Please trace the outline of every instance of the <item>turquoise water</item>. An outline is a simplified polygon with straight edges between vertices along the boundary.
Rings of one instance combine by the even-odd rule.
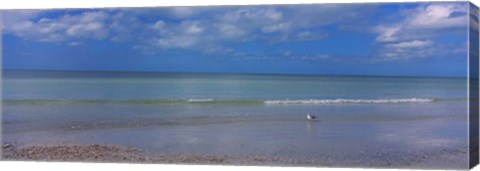
[[[262,155],[289,158],[305,158],[322,159],[327,157],[344,161],[343,165],[353,164],[359,158],[370,158],[381,166],[385,156],[377,157],[378,152],[388,154],[391,159],[415,160],[424,154],[433,154],[442,150],[467,149],[467,79],[457,78],[364,77],[331,76],[267,75],[159,73],[89,72],[26,71],[3,71],[3,141],[25,144],[80,143],[99,143],[131,146],[153,153],[183,153],[240,156]],[[315,122],[305,120],[307,112],[316,116],[320,119]]]
[[[8,71],[4,73],[5,80],[4,99],[60,99],[64,100],[71,99],[93,100],[97,99],[112,100],[177,100],[200,99],[231,100],[276,100],[295,99],[299,100],[312,99],[391,99],[414,98],[466,98],[466,79],[416,78],[400,77],[396,78],[382,77],[331,77],[279,75],[240,75],[218,74],[189,74],[173,73],[169,74],[143,73],[83,72],[48,72]]]

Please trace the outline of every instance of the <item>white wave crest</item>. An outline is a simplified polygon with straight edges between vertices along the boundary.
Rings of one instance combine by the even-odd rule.
[[[282,105],[289,104],[343,104],[347,103],[362,104],[374,104],[395,103],[425,103],[432,102],[435,100],[433,99],[411,98],[405,98],[403,99],[320,99],[298,100],[268,100],[263,102],[266,104],[278,104]]]
[[[191,102],[211,102],[215,100],[213,99],[189,99],[186,101]]]

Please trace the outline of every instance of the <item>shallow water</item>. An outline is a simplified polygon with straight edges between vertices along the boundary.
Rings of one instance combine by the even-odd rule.
[[[154,154],[198,154],[240,156],[267,156],[294,159],[334,160],[338,166],[369,164],[373,166],[384,166],[387,161],[400,166],[413,163],[427,155],[438,154],[446,151],[467,150],[467,119],[466,80],[454,78],[319,77],[321,76],[194,74],[116,73],[78,72],[20,72],[6,71],[3,82],[3,141],[24,144],[96,143],[121,145],[139,148]],[[306,113],[314,114],[320,119],[316,121],[306,120]],[[459,164],[467,161],[455,161],[451,168],[464,168]]]

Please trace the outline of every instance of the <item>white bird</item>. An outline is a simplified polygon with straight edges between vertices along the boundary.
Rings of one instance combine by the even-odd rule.
[[[308,114],[307,115],[307,119],[310,120],[314,120],[317,118],[315,116]]]

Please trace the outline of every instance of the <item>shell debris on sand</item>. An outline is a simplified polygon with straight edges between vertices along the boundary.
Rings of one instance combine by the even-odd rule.
[[[70,161],[93,162],[153,163],[190,164],[219,164],[252,165],[315,166],[351,166],[374,167],[389,167],[428,168],[458,168],[465,165],[467,151],[462,148],[437,151],[432,153],[406,157],[392,156],[393,152],[378,152],[373,155],[363,155],[362,158],[350,158],[347,156],[341,159],[326,155],[313,158],[307,157],[296,157],[266,156],[261,155],[249,156],[233,156],[221,155],[221,156],[201,154],[150,154],[134,148],[111,145],[88,144],[78,145],[39,145],[29,146],[12,143],[2,145],[2,160],[19,160],[23,161],[27,160],[44,161]],[[457,161],[454,165],[448,164]]]

